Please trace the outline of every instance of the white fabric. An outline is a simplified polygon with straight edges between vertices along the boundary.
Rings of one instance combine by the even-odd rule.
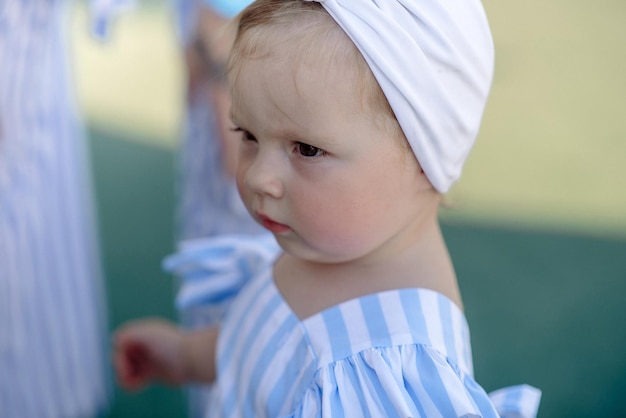
[[[477,135],[492,81],[494,60],[493,42],[485,13],[480,0],[318,0],[352,40],[365,58],[388,100],[419,162],[436,190],[444,194],[460,176],[463,166]]]

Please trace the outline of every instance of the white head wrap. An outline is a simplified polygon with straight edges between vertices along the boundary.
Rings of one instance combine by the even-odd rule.
[[[436,190],[444,194],[460,176],[463,165],[476,138],[492,81],[494,54],[493,42],[485,13],[480,0],[304,0],[320,2],[356,45],[367,62],[389,102],[400,125],[424,171]]]

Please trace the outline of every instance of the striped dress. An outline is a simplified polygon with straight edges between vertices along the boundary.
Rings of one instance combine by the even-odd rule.
[[[70,77],[68,54],[69,2],[58,0],[0,0],[0,416],[8,418],[56,418],[96,416],[106,405],[109,397],[108,358],[105,348],[105,304],[93,213],[89,167],[86,161],[85,137],[76,110]]]
[[[454,303],[439,293],[424,289],[399,289],[368,295],[339,304],[302,321],[294,314],[273,283],[272,266],[278,251],[275,244],[249,237],[233,236],[200,242],[178,254],[179,267],[186,266],[186,283],[179,296],[190,303],[229,304],[222,323],[217,352],[217,380],[208,405],[207,418],[222,417],[254,418],[301,417],[532,417],[536,416],[540,395],[537,389],[524,385],[504,389],[490,395],[474,380],[468,325],[463,314]]]

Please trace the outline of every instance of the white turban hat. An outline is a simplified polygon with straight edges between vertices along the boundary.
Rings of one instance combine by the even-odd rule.
[[[462,168],[476,138],[492,81],[494,60],[493,42],[485,13],[480,0],[305,0],[320,2],[327,11],[351,39],[364,57],[385,95],[413,151],[426,175],[437,191],[444,194],[460,176]]]

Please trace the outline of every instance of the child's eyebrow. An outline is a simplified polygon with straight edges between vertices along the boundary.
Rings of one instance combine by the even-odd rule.
[[[337,144],[337,139],[325,135],[307,136],[303,136],[301,132],[308,129],[302,127],[301,131],[291,128],[280,128],[268,133],[273,137],[293,142],[298,142],[315,146],[320,148],[331,147]],[[236,127],[246,131],[250,130],[246,126],[241,124],[237,119],[235,112],[231,110],[228,116],[229,121]]]
[[[273,136],[282,140],[291,142],[296,143],[301,143],[314,146],[318,148],[325,149],[332,149],[337,143],[336,139],[325,136],[307,135],[303,135],[298,132],[290,130],[282,130],[274,133]]]
[[[298,131],[291,129],[279,129],[269,133],[270,136],[284,140],[294,142],[298,142],[316,146],[321,148],[333,146],[337,143],[336,139],[325,136],[304,136]],[[236,127],[245,131],[249,130],[246,127],[239,123],[232,113],[228,115],[230,122]]]

